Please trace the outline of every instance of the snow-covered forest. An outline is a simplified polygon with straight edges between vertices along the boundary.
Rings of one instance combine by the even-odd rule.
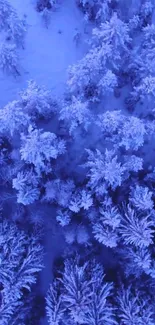
[[[0,251],[0,325],[155,325],[155,124],[155,0],[0,0]]]

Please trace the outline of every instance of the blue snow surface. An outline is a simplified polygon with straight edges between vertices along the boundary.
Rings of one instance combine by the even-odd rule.
[[[35,10],[35,5],[36,1],[26,0],[22,2],[19,0],[8,0],[17,11],[19,17],[26,20],[27,27],[27,31],[24,49],[19,49],[19,67],[21,75],[16,79],[12,76],[4,75],[1,71],[0,78],[1,95],[0,104],[1,106],[5,105],[8,101],[16,99],[19,92],[26,87],[28,80],[35,80],[40,85],[44,85],[51,89],[54,94],[61,96],[64,90],[66,79],[66,71],[69,65],[71,65],[83,56],[86,50],[87,46],[85,42],[86,36],[83,31],[84,27],[83,16],[76,6],[75,1],[63,1],[57,4],[56,9],[51,14],[51,21],[48,30],[45,26],[41,14]],[[84,34],[82,38],[82,44],[78,47],[73,39],[77,31]]]

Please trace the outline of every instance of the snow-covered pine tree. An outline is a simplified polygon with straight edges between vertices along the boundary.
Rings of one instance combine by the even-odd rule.
[[[20,100],[21,104],[26,112],[27,113],[35,119],[39,117],[49,118],[51,115],[57,111],[57,105],[55,101],[53,100],[51,92],[48,90],[43,86],[39,86],[35,81],[31,80],[29,81],[28,82],[28,87],[24,91],[20,92]]]
[[[98,6],[96,15],[95,20],[99,23],[103,23],[108,20],[109,20],[111,11],[110,6],[111,0],[105,0],[97,2],[99,3],[99,6]]]
[[[80,261],[79,256],[74,259],[69,259],[65,260],[65,267],[62,273],[62,278],[57,278],[51,286],[46,299],[46,310],[50,325],[71,324],[102,325],[103,324],[108,325],[117,324],[114,313],[114,309],[110,302],[112,288],[112,284],[105,281],[105,277],[103,267],[94,260],[91,260],[89,263]]]
[[[99,83],[101,79],[103,74],[107,72],[106,64],[113,58],[112,53],[112,49],[111,45],[102,43],[101,45],[97,47],[93,47],[86,55],[83,59],[82,59],[76,64],[69,67],[68,72],[68,79],[67,83],[71,92],[79,95],[93,101],[98,99],[98,91],[97,86]],[[113,60],[112,63],[114,62]]]
[[[73,195],[71,197],[69,204],[69,206],[68,206],[71,211],[75,213],[78,213],[80,211],[81,207],[81,197],[79,191],[77,191],[79,190],[75,191]]]
[[[98,115],[95,122],[100,128],[104,135],[104,137],[107,137],[109,141],[111,137],[113,143],[115,137],[121,129],[123,121],[124,121],[125,117],[120,110],[114,110],[110,111],[108,110],[103,113]]]
[[[112,248],[117,246],[118,241],[118,237],[117,232],[113,229],[105,225],[102,219],[103,218],[100,218],[97,223],[94,223],[92,229],[95,239],[100,243],[101,243],[107,247],[108,247]]]
[[[64,208],[67,208],[73,192],[74,192],[75,188],[75,185],[73,181],[71,180],[64,181],[59,179],[53,179],[55,180],[48,181],[45,185],[45,194],[43,200],[44,200],[51,203],[54,202],[58,204],[60,206]]]
[[[0,69],[1,69],[5,72],[10,74],[14,74],[12,75],[15,76],[15,77],[20,75],[19,68],[19,61],[18,54],[16,48],[16,46],[11,44],[2,43],[0,47]]]
[[[1,30],[4,29],[8,28],[7,27],[7,23],[9,18],[12,13],[14,13],[13,7],[11,5],[9,1],[5,0],[0,0],[0,24]]]
[[[110,12],[110,6],[111,0],[103,0],[92,1],[80,0],[76,0],[79,7],[84,11],[85,15],[85,19],[90,20],[92,20],[98,23],[103,22],[109,18]]]
[[[12,183],[13,188],[17,190],[17,202],[22,204],[24,205],[28,205],[39,199],[40,192],[39,187],[39,180],[36,174],[31,170],[31,171],[18,172],[18,173],[15,179],[14,177]]]
[[[132,94],[133,97],[137,100],[141,99],[143,102],[144,98],[149,103],[153,102],[154,104],[155,98],[155,77],[151,75],[149,75],[142,79],[142,80],[140,84],[134,87]]]
[[[123,180],[123,175],[125,171],[125,167],[119,162],[117,156],[114,151],[108,151],[106,148],[105,154],[102,154],[97,148],[96,152],[94,152],[90,150],[86,150],[88,154],[88,161],[82,166],[86,167],[89,170],[87,175],[89,179],[89,183],[88,183],[92,190],[98,191],[98,188],[102,188],[103,187],[104,192],[101,194],[105,194],[106,192],[103,185],[105,185],[105,189],[107,186],[111,186],[112,189],[114,189],[118,186],[120,186]]]
[[[110,70],[107,70],[100,80],[97,86],[100,97],[101,96],[109,95],[111,92],[112,94],[114,89],[117,85],[117,78],[115,74]]]
[[[149,130],[147,130],[147,125],[144,120],[134,116],[126,116],[122,113],[119,111],[106,111],[105,113],[101,114],[98,115],[98,117],[95,122],[101,129],[103,136],[107,138],[107,140],[115,144],[115,147],[123,147],[127,150],[138,150],[140,146],[141,148],[143,145],[146,137],[149,136]]]
[[[98,45],[96,46],[101,46],[103,42],[104,43],[108,45],[112,46],[113,60],[119,60],[123,58],[119,56],[121,55],[119,54],[125,53],[124,54],[128,52],[128,47],[131,42],[131,39],[129,35],[129,29],[128,25],[119,19],[117,14],[115,11],[109,21],[105,21],[107,22],[101,24],[100,28],[94,28],[93,31],[93,35],[94,43]]]
[[[8,302],[4,301],[4,303],[2,300],[0,307],[0,325],[6,325],[10,324],[12,325],[12,320],[14,316],[15,311],[16,311],[20,304],[18,301],[18,304],[16,300],[16,302],[11,302],[11,305],[9,300]]]
[[[62,209],[58,209],[56,215],[56,219],[59,224],[63,227],[68,226],[71,220],[71,216],[72,216],[70,211],[68,210]]]
[[[146,1],[142,2],[141,10],[140,12],[140,16],[142,20],[143,26],[145,26],[151,23],[151,19],[153,12],[153,7],[154,9],[152,2],[152,0],[144,0]]]
[[[64,314],[65,310],[63,302],[63,296],[61,292],[60,291],[60,286],[58,281],[54,280],[52,284],[51,284],[46,297],[46,312],[48,319],[49,325],[60,325],[60,323],[64,318]]]
[[[85,262],[82,266],[78,265],[77,260],[71,260],[69,259],[65,261],[65,267],[64,269],[62,282],[64,287],[63,297],[63,301],[65,306],[69,311],[71,317],[74,321],[80,323],[78,324],[83,324],[85,314],[88,309],[92,293],[91,294],[90,285],[90,280],[87,279],[87,269],[88,263]]]
[[[25,113],[20,105],[19,101],[13,101],[9,103],[4,107],[4,108],[0,110],[0,133],[8,135],[9,133],[12,137],[14,134],[15,133],[20,132],[26,130],[24,129],[28,129],[28,125],[30,124],[30,117]]]
[[[146,129],[145,122],[139,118],[138,118],[134,116],[130,116],[129,118],[124,119],[124,122],[122,126],[119,131],[119,135],[120,139],[119,146],[121,147],[125,147],[126,150],[138,150],[140,146],[141,147],[143,146],[145,137],[146,135]]]
[[[111,283],[107,283],[104,278],[105,277],[103,269],[103,267],[95,262],[95,266],[91,269],[92,275],[91,280],[92,278],[91,289],[92,293],[91,298],[91,302],[90,302],[88,310],[86,310],[85,314],[84,323],[88,325],[110,325],[117,324],[117,323],[114,316],[114,309],[110,303],[109,303],[108,299],[111,295],[112,288],[112,284]]]
[[[151,190],[150,192],[148,187],[144,187],[142,186],[136,185],[136,187],[132,188],[131,191],[130,197],[130,201],[136,209],[142,212],[145,211],[149,210],[150,212],[153,208],[154,204],[152,199],[153,193]]]
[[[95,192],[97,196],[102,196],[106,194],[109,187],[114,190],[119,186],[121,186],[124,181],[129,178],[131,172],[137,172],[143,169],[143,159],[134,155],[125,155],[120,156],[120,153],[115,150],[107,150],[107,148],[103,154],[97,148],[95,152],[89,149],[85,149],[88,154],[87,161],[81,167],[87,168],[88,172],[86,176],[87,176],[88,180],[88,185],[91,189],[91,191]],[[119,156],[119,161],[118,159]]]
[[[130,174],[130,172],[134,172],[138,173],[136,172],[143,170],[143,158],[139,157],[135,155],[125,155],[121,158],[124,158],[124,167],[126,170],[126,176],[124,177],[128,178]]]
[[[51,164],[51,159],[57,159],[58,156],[65,153],[65,141],[63,140],[59,140],[55,134],[50,132],[45,132],[44,133],[42,129],[35,129],[34,130],[32,126],[29,126],[28,133],[27,135],[23,134],[21,135],[22,145],[20,151],[21,155],[21,159],[25,161],[28,164],[33,164],[38,174],[43,171],[48,173],[49,172],[51,167],[50,162]]]
[[[86,130],[87,130],[91,122],[91,114],[89,108],[89,103],[85,101],[86,102],[83,102],[74,96],[72,98],[72,102],[67,104],[68,103],[64,103],[63,107],[60,112],[60,118],[58,119],[65,121],[69,128],[69,130],[70,134],[74,133],[75,129],[79,126],[85,127],[83,128]]]
[[[138,31],[141,26],[141,23],[139,15],[134,15],[129,19],[129,23],[127,24],[129,24],[130,34],[131,32],[132,36],[137,29]]]
[[[121,325],[137,325],[135,324],[146,325],[144,324],[153,325],[154,323],[154,313],[152,305],[150,303],[146,297],[144,300],[144,298],[140,296],[140,292],[134,292],[133,288],[131,286],[126,289],[122,288],[119,293],[117,297],[118,307],[118,312],[119,320]]]
[[[142,63],[141,62],[142,69],[142,73],[143,71],[142,77],[145,77],[149,75],[150,73],[151,75],[154,73],[155,69],[154,65],[155,63],[155,25],[153,24],[149,25],[149,23],[147,26],[143,28],[142,41],[141,47],[140,50],[141,51],[139,56],[137,54],[137,61],[138,59],[138,58],[141,59]]]
[[[154,224],[149,214],[143,215],[138,215],[134,209],[133,210],[129,204],[124,210],[122,214],[122,218],[119,229],[119,232],[123,240],[126,245],[134,245],[135,247],[146,248],[153,243],[153,237],[154,231],[153,226]]]
[[[12,12],[9,16],[7,20],[7,24],[8,26],[6,32],[7,36],[7,40],[10,41],[18,47],[20,47],[24,48],[26,32],[27,30],[26,26],[26,22],[18,17],[16,12],[14,11],[12,11]]]
[[[108,247],[112,248],[117,246],[117,242],[119,241],[118,230],[120,224],[121,218],[120,214],[117,208],[112,206],[113,205],[105,206],[103,204],[103,207],[99,209],[99,217],[92,222],[92,227],[94,236],[97,241]]]
[[[153,48],[153,47],[155,44],[155,25],[153,24],[148,24],[147,26],[143,28],[143,47],[146,48],[148,47],[148,49]]]
[[[70,199],[68,207],[72,212],[77,213],[83,208],[85,210],[89,210],[89,209],[93,204],[93,199],[91,193],[87,189],[79,188],[79,189],[77,188],[71,196]]]
[[[151,273],[151,265],[152,263],[151,252],[149,248],[142,248],[131,246],[123,246],[122,249],[118,249],[118,253],[121,267],[126,277],[134,276],[136,278],[140,278],[141,275],[145,273],[147,274]]]
[[[85,210],[89,210],[89,208],[93,206],[93,199],[90,192],[86,189],[82,189],[80,192],[81,200],[81,208],[83,208]]]
[[[43,249],[38,243],[36,237],[28,237],[27,234],[17,228],[14,224],[10,224],[6,221],[0,220],[0,282],[2,285],[1,296],[2,294],[2,303],[0,307],[0,324],[12,324],[10,319],[22,302],[22,300],[26,291],[30,291],[31,287],[36,281],[36,277],[37,273],[41,271],[43,267]]]

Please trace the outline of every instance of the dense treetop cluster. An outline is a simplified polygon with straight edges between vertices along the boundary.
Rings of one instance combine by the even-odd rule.
[[[92,34],[86,55],[74,65],[69,66],[67,83],[63,98],[55,98],[50,90],[32,80],[28,82],[27,89],[22,90],[15,99],[0,110],[0,171],[1,193],[0,240],[0,325],[38,325],[40,315],[36,315],[37,273],[43,269],[44,247],[44,240],[48,226],[39,211],[40,205],[55,211],[50,217],[50,226],[57,224],[58,233],[54,235],[63,237],[64,241],[63,255],[55,262],[52,282],[42,304],[50,325],[155,325],[155,300],[154,296],[155,276],[155,189],[154,141],[155,137],[155,39],[154,2],[150,0],[127,1],[123,0],[78,0],[77,5],[83,13],[86,24],[92,24]],[[3,40],[0,46],[0,67],[6,75],[12,74],[17,78],[20,73],[18,54],[20,47],[24,51],[27,23],[20,19],[8,0],[0,0],[0,23]],[[56,5],[54,1],[38,0],[35,8],[48,20],[52,8]]]

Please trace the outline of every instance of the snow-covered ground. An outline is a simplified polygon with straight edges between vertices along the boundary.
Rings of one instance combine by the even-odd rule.
[[[42,16],[35,9],[36,0],[24,0],[21,4],[21,0],[10,0],[10,2],[17,10],[19,16],[23,18],[23,15],[25,17],[28,25],[28,30],[26,38],[25,49],[20,51],[19,55],[20,57],[20,68],[21,76],[15,78],[4,74],[5,73],[0,72],[0,90],[1,94],[0,99],[0,107],[6,104],[10,101],[16,99],[19,91],[27,86],[27,80],[34,79],[39,84],[44,85],[53,90],[53,93],[59,96],[63,93],[67,74],[66,72],[69,65],[74,63],[84,55],[87,47],[85,40],[87,39],[88,35],[84,34],[84,24],[83,15],[77,7],[75,0],[64,0],[59,3],[56,10],[52,12],[50,25],[48,29],[44,26]],[[77,45],[74,40],[74,36],[77,30],[79,32],[83,35],[79,44]]]

